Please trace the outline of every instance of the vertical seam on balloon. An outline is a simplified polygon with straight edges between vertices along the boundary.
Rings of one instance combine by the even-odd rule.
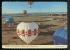
[[[24,31],[25,32],[24,30],[20,31],[23,33],[21,33],[24,37],[25,35]]]
[[[35,36],[37,31],[36,30],[35,28],[34,30],[34,36]]]
[[[31,36],[31,29],[29,29],[28,32],[28,36]]]

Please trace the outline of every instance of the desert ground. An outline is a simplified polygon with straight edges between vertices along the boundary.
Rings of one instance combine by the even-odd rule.
[[[12,16],[15,20],[14,26],[10,29],[6,26],[8,25],[2,25],[2,45],[27,45],[25,42],[21,40],[17,34],[16,29],[17,25],[21,22],[25,21],[30,20],[37,23],[40,29],[40,33],[38,35],[30,44],[31,45],[54,45],[53,38],[54,32],[59,28],[63,27],[67,27],[67,25],[66,21],[67,23],[67,20],[62,21],[60,21],[60,22],[55,19],[56,18],[61,17],[59,16],[47,16],[33,15],[26,15],[24,16]],[[47,17],[50,17],[54,19],[54,20],[49,21],[45,20]],[[67,16],[62,16],[62,18],[66,18],[67,19]],[[2,18],[2,20],[5,20],[5,18]],[[17,38],[12,38],[15,37]],[[66,23],[65,25],[64,23],[65,23]]]

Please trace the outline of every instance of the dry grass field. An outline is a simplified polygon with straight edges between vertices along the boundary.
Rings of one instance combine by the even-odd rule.
[[[31,45],[54,45],[53,40],[53,35],[55,31],[59,28],[63,27],[67,27],[67,24],[63,24],[68,21],[67,20],[59,22],[56,20],[49,21],[45,20],[47,18],[45,17],[49,17],[48,16],[42,17],[44,16],[32,15],[28,15],[30,16],[25,16],[19,17],[21,16],[16,17],[12,16],[15,20],[16,23],[14,25],[10,30],[7,26],[8,25],[2,25],[2,45],[28,45],[26,43],[19,38],[16,32],[16,28],[19,23],[25,21],[26,20],[30,20],[37,23],[40,29],[40,33],[38,35],[30,44]],[[49,16],[50,17],[54,19],[54,18],[58,18],[60,16]],[[67,18],[67,16],[62,16],[62,18]],[[5,20],[5,18],[2,18],[2,20]],[[18,37],[14,39],[13,38],[13,37]]]

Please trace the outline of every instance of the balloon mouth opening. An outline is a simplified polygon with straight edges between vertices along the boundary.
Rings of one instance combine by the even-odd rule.
[[[33,21],[28,20],[30,21],[23,21],[26,23],[31,23]]]

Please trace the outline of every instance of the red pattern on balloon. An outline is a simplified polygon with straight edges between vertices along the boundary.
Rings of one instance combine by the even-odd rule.
[[[28,32],[28,34],[24,34],[27,33],[27,32],[26,32],[23,30],[19,31],[17,28],[17,34],[20,35],[24,36],[27,35],[29,36],[34,35],[34,36],[38,33],[40,32],[38,28],[38,30],[36,29],[33,30],[35,31],[28,30]],[[35,34],[32,34],[33,33]]]

